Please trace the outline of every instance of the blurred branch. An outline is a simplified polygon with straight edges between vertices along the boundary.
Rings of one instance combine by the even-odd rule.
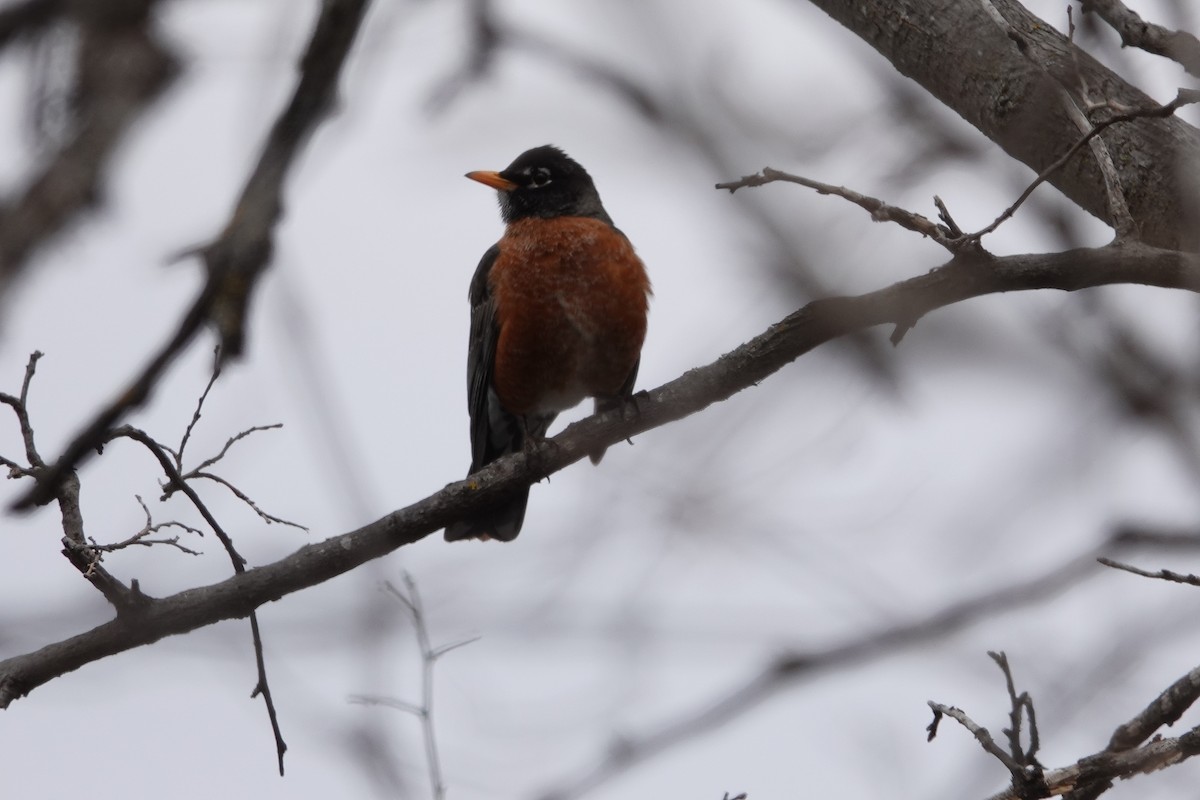
[[[41,475],[36,485],[14,503],[13,510],[26,510],[49,501],[59,481],[104,441],[113,425],[128,412],[145,402],[161,375],[209,320],[216,325],[221,343],[218,360],[240,356],[243,350],[247,308],[252,291],[271,257],[275,226],[282,214],[284,182],[300,150],[333,106],[338,78],[359,28],[369,0],[324,0],[310,42],[300,62],[300,75],[291,100],[272,126],[260,157],[221,235],[213,242],[187,251],[203,258],[208,274],[206,283],[181,320],[176,331],[140,374],[71,441],[55,464]],[[3,264],[3,253],[0,249],[0,270]]]
[[[64,0],[23,0],[0,10],[0,50],[21,36],[29,36],[39,32],[62,14],[65,4]]]
[[[477,640],[478,636],[434,648],[431,643],[423,607],[415,581],[410,574],[404,573],[405,591],[402,591],[389,581],[384,583],[385,590],[406,608],[412,620],[422,658],[422,700],[420,705],[392,698],[361,695],[352,696],[350,701],[366,705],[379,705],[411,713],[421,721],[429,777],[432,794],[435,800],[444,800],[445,789],[433,720],[434,704],[434,668],[438,659],[450,652]]]
[[[1200,291],[1200,256],[1167,251],[1132,241],[1057,253],[966,259],[958,257],[930,272],[864,295],[826,298],[809,303],[753,339],[706,366],[696,368],[657,389],[639,395],[636,415],[613,411],[581,420],[535,451],[512,454],[426,498],[361,528],[300,549],[291,556],[212,585],[146,601],[133,621],[124,617],[40,650],[0,662],[0,708],[59,675],[103,657],[223,620],[248,616],[258,606],[336,576],[425,536],[577,461],[597,449],[690,415],[756,384],[823,343],[878,325],[895,324],[894,339],[929,311],[974,297],[1001,292],[1051,288],[1069,291],[1115,283],[1132,283]],[[159,461],[175,469],[165,451]]]
[[[667,750],[693,740],[750,711],[767,700],[829,670],[842,670],[885,657],[912,647],[946,638],[981,620],[1015,608],[1035,604],[1063,592],[1085,578],[1098,574],[1093,563],[1100,554],[1133,546],[1153,546],[1157,540],[1129,536],[1120,527],[1092,551],[1077,556],[1036,577],[968,597],[916,621],[892,626],[819,651],[785,653],[744,683],[651,732],[635,738],[619,737],[584,773],[541,795],[541,800],[574,800]],[[1020,759],[1005,754],[1005,760],[1024,770],[1025,762],[1036,764],[1034,739]],[[1200,546],[1200,536],[1170,538],[1165,546],[1178,546],[1187,540],[1193,548]]]
[[[0,297],[4,294],[27,264],[34,251],[58,233],[81,212],[97,203],[102,194],[101,183],[107,164],[135,121],[166,88],[178,68],[172,55],[155,35],[151,14],[155,0],[126,0],[103,4],[72,3],[70,14],[61,14],[61,22],[78,26],[79,32],[73,91],[72,135],[14,200],[0,204]],[[19,33],[30,33],[53,22],[63,9],[61,3],[27,2],[0,13],[0,46]]]
[[[1200,77],[1200,40],[1188,32],[1170,29],[1144,20],[1118,0],[1081,0],[1083,13],[1094,13],[1111,26],[1120,36],[1123,46],[1130,46],[1176,61],[1191,75]]]

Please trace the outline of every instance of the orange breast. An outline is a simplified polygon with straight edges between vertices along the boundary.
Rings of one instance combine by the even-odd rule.
[[[563,411],[589,396],[615,396],[635,367],[645,335],[650,284],[644,268],[627,239],[606,223],[589,218],[571,217],[551,219],[528,219],[509,224],[489,276],[499,329],[492,383],[502,405],[512,414]]]

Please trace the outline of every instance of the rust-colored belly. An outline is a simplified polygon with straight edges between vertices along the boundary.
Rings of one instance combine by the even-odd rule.
[[[645,336],[650,285],[643,265],[626,238],[603,221],[572,216],[567,218],[522,220],[510,225],[500,245],[500,252],[489,274],[499,329],[492,383],[502,406],[511,413],[557,412],[570,408],[588,396],[615,397],[636,365]]]

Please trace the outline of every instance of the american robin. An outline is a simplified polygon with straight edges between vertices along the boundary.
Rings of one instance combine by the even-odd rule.
[[[474,171],[465,176],[497,190],[505,233],[482,257],[470,285],[471,323],[468,362],[468,398],[472,452],[470,474],[544,436],[557,414],[593,396],[597,412],[617,407],[632,394],[646,329],[650,283],[643,264],[626,236],[614,226],[587,171],[562,151],[549,145],[527,150],[502,171]],[[527,487],[473,517],[450,525],[445,532],[447,542],[470,538],[512,541],[522,527],[529,491]],[[590,455],[594,464],[604,455],[602,450]]]

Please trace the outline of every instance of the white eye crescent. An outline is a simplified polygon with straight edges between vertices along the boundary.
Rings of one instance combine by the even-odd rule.
[[[545,186],[551,182],[551,174],[550,170],[544,167],[537,167],[530,170],[530,176],[531,186],[536,187]]]

